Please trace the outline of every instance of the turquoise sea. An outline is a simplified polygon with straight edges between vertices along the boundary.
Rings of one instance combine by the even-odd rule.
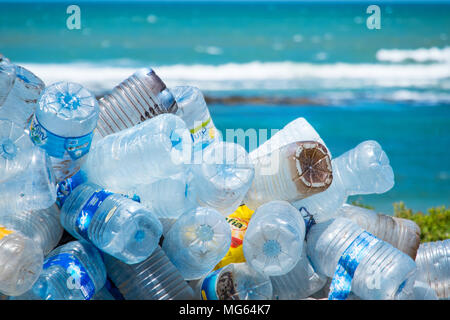
[[[228,129],[278,129],[298,117],[305,117],[318,131],[335,157],[367,139],[377,140],[387,152],[395,173],[396,185],[386,194],[351,198],[373,206],[380,211],[392,213],[392,202],[404,201],[409,208],[424,210],[430,206],[450,205],[450,18],[450,3],[392,1],[330,2],[135,2],[81,1],[75,2],[80,7],[81,29],[69,30],[66,25],[68,2],[0,2],[0,52],[16,63],[26,66],[49,84],[61,80],[75,81],[83,84],[99,95],[109,90],[137,69],[146,66],[152,66],[169,87],[186,84],[198,86],[207,96],[212,98],[247,97],[237,104],[211,103],[210,108],[216,126],[224,132]],[[380,6],[380,29],[368,29],[366,19],[371,15],[365,12],[370,3]],[[246,103],[260,97],[277,98],[290,103],[258,102]]]

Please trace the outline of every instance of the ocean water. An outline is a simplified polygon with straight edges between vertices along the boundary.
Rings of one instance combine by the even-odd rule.
[[[389,156],[396,176],[396,186],[384,195],[357,197],[356,200],[373,205],[381,211],[392,213],[392,203],[401,200],[414,209],[424,210],[430,206],[450,205],[450,36],[450,3],[396,3],[375,1],[381,9],[381,30],[369,30],[366,25],[368,2],[355,3],[213,2],[78,2],[81,12],[81,30],[69,30],[66,25],[68,3],[46,2],[9,3],[0,1],[0,53],[35,72],[47,85],[60,80],[80,82],[99,96],[140,68],[152,66],[168,86],[183,85],[197,85],[209,98],[244,97],[250,99],[233,105],[210,104],[211,113],[219,129],[278,129],[301,115],[313,124],[336,157],[365,139],[378,140]],[[291,103],[251,102],[256,98],[282,98]]]

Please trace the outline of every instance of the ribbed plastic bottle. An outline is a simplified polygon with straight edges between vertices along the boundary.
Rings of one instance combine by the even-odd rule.
[[[0,210],[12,212],[18,212],[26,210],[38,210],[47,208],[56,202],[56,189],[54,176],[49,157],[44,150],[37,148],[33,148],[31,156],[31,161],[26,169],[12,178],[0,184]]]
[[[194,290],[201,300],[271,300],[273,293],[272,285],[269,277],[257,272],[245,263],[231,263],[224,267],[209,273],[209,274],[198,281]]]
[[[221,140],[221,136],[219,132],[216,128],[211,118],[209,110],[202,93],[198,88],[190,86],[178,86],[170,89],[173,94],[178,106],[177,114],[184,120],[192,136],[193,142],[193,149],[194,153],[204,149],[210,145]]]
[[[91,244],[83,240],[84,241],[72,241],[58,247],[49,254],[44,261],[43,270],[38,279],[31,289],[15,299],[19,300],[90,300],[95,296],[96,292],[101,290],[105,284],[106,280],[106,269],[99,251]]]
[[[43,252],[40,244],[18,230],[17,226],[9,224],[5,226],[0,223],[0,293],[10,296],[16,296],[22,294],[31,288],[38,278],[42,270],[43,258]]]
[[[300,259],[305,236],[305,224],[303,219],[297,210],[292,205],[285,201],[271,201],[259,207],[253,214],[248,226],[243,243],[243,250],[246,261],[252,268],[259,272],[268,276],[280,276],[285,274],[292,270]]]
[[[99,109],[96,98],[86,89],[79,84],[68,82],[58,82],[46,88],[39,101],[38,107],[30,125],[30,136],[35,144],[44,149],[51,156],[52,164],[54,169],[57,182],[61,181],[75,174],[79,169],[85,156],[90,150],[93,132],[97,124]]]
[[[230,247],[231,241],[231,230],[229,225],[221,214],[215,209],[204,207],[197,207],[197,208],[184,214],[179,218],[176,221],[165,235],[162,247],[168,257],[175,266],[180,272],[185,280],[192,280],[199,279],[209,273],[215,266],[225,255]]]
[[[63,228],[60,223],[60,216],[59,218],[60,210],[55,204],[46,209],[31,211],[3,212],[0,213],[0,224],[6,227],[17,231],[33,240],[36,243],[42,248],[43,254],[45,256],[56,247],[62,236],[63,232]]]
[[[194,294],[192,289],[183,278],[179,271],[170,261],[162,249],[158,246],[150,257],[141,263],[129,265],[122,262],[106,254],[103,256],[109,277],[126,300],[190,300],[194,299]]]
[[[445,239],[447,240],[422,243],[419,247],[416,258],[417,270],[417,280],[427,283],[436,293],[439,299],[450,299],[450,239]]]
[[[386,192],[392,188],[394,184],[394,174],[386,154],[381,147],[375,140],[365,141],[338,157],[332,160],[333,176],[333,181],[327,190],[318,194],[294,203],[297,208],[305,208],[309,213],[313,215],[316,222],[322,222],[335,217],[339,209],[346,201],[349,195],[378,194]]]
[[[35,147],[29,137],[27,131],[24,130],[23,127],[9,120],[0,119],[0,184],[22,171],[26,169],[31,161],[33,150]]]
[[[97,142],[90,151],[82,168],[90,181],[115,192],[127,194],[137,186],[141,184],[145,185],[181,172],[186,169],[186,164],[190,162],[192,143],[190,135],[183,120],[174,114],[162,114],[133,127],[103,138]]]
[[[37,107],[38,101],[45,87],[44,82],[30,71],[20,66],[13,65],[15,69],[15,77],[13,85],[8,95],[2,104],[0,102],[0,118],[5,118],[13,121],[23,128],[26,127]]]
[[[96,131],[103,137],[134,126],[146,120],[163,113],[175,113],[177,110],[177,104],[171,92],[166,87],[164,83],[151,68],[145,68],[138,71],[122,82],[113,89],[111,93],[104,96],[99,100],[100,110],[100,115]]]
[[[416,264],[409,256],[385,242],[375,237],[360,227],[350,219],[339,217],[335,219],[313,225],[307,235],[307,253],[315,269],[320,273],[333,278],[330,289],[329,299],[336,300],[345,300],[351,291],[359,297],[366,300],[383,300],[394,299],[400,294],[411,293],[415,278]]]
[[[437,300],[439,299],[436,294],[436,292],[428,285],[430,284],[420,281],[415,281],[412,292],[408,295],[399,295],[398,298],[400,300]]]
[[[398,249],[409,255],[414,261],[420,244],[420,234],[421,230],[417,224],[411,220],[394,217],[378,213],[374,211],[356,206],[345,204],[340,208],[339,216],[347,218],[358,224],[362,228],[369,232],[378,238],[389,243]]]
[[[9,59],[0,54],[0,106],[2,106],[8,95],[14,85],[14,83],[16,76],[16,70],[15,65],[11,63]]]
[[[317,193],[322,192],[328,188],[332,182],[333,178],[330,158],[326,147],[319,143],[314,141],[303,141],[301,142],[293,142],[283,146],[269,153],[265,153],[258,157],[252,157],[251,160],[255,168],[255,175],[251,186],[247,194],[244,199],[244,203],[252,210],[265,203],[274,200],[283,200],[291,202],[308,197]]]
[[[69,195],[61,209],[61,222],[64,228],[75,238],[88,240],[101,250],[128,264],[138,263],[148,258],[157,246],[162,233],[162,225],[154,214],[137,202],[118,194],[114,194],[105,190],[101,187],[91,183],[86,183],[79,186]]]
[[[273,288],[273,295],[275,300],[297,300],[306,298],[317,292],[323,288],[327,281],[327,277],[316,272],[309,260],[306,253],[306,241],[302,248],[302,254],[299,260],[293,269],[284,275],[270,277]]]
[[[238,208],[250,187],[254,176],[254,166],[249,162],[248,154],[244,148],[238,144],[227,142],[216,142],[203,151],[203,160],[201,164],[195,164],[191,167],[194,174],[193,182],[196,193],[196,198],[199,205],[203,206],[207,206],[215,209],[225,216],[231,214]]]

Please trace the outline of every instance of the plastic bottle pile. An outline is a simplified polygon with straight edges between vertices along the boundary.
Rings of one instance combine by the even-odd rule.
[[[189,86],[170,88],[150,69],[139,70],[98,100],[84,87],[76,83],[60,82],[46,86],[36,75],[0,56],[0,298],[5,299],[76,299],[220,299],[448,299],[450,283],[450,240],[420,244],[420,229],[414,222],[389,216],[346,204],[349,195],[385,193],[394,186],[394,175],[386,154],[376,141],[365,141],[334,159],[324,141],[304,118],[295,119],[252,152],[233,142],[226,142],[215,127],[202,93],[196,88]]]

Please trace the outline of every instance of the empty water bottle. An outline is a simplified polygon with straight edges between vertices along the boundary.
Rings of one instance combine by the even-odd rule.
[[[176,115],[168,114],[162,114],[133,127],[105,137],[98,141],[89,153],[82,168],[90,181],[116,192],[128,194],[137,186],[141,184],[145,185],[181,172],[185,170],[186,164],[190,160],[192,144],[190,135],[183,120]]]
[[[231,239],[231,232],[230,227],[223,216],[217,211],[211,208],[199,207],[191,211],[187,212],[180,217],[176,221],[165,235],[162,247],[168,257],[180,272],[185,280],[190,280],[199,279],[204,276],[213,269],[218,262],[224,257],[230,247]]]
[[[15,71],[15,77],[13,86],[3,103],[0,103],[0,118],[5,118],[16,122],[20,127],[25,128],[29,122],[33,114],[36,110],[39,98],[45,87],[44,82],[30,71],[20,66],[14,65]]]
[[[157,246],[152,255],[147,259],[141,263],[130,265],[124,263],[106,254],[103,256],[109,277],[126,300],[190,300],[194,299],[194,294],[192,289],[183,278],[180,273],[167,257],[161,248]]]
[[[203,159],[201,164],[194,164],[192,168],[194,175],[193,181],[196,194],[196,198],[199,205],[213,208],[217,210],[225,216],[231,214],[238,208],[251,185],[254,174],[254,170],[253,166],[249,161],[248,155],[245,149],[241,146],[237,144],[228,142],[218,142],[203,151]]]
[[[351,220],[341,217],[313,225],[307,235],[307,253],[316,271],[332,278],[329,296],[329,300],[345,300],[351,291],[359,297],[367,300],[394,299],[400,294],[411,292],[414,281],[416,266],[413,260],[407,255],[386,242],[381,240],[364,230]]]
[[[15,65],[11,63],[9,59],[0,54],[0,106],[2,106],[13,86],[16,76],[16,70]]]
[[[427,283],[436,293],[439,299],[450,299],[450,239],[445,239],[447,240],[422,243],[419,247],[416,258],[417,270],[417,280]]]
[[[210,273],[205,277],[198,281],[196,285],[195,291],[199,298],[205,300],[268,300],[272,299],[272,286],[269,277],[257,272],[245,263],[231,263],[224,267]]]
[[[379,144],[375,141],[365,141],[337,158],[332,160],[333,176],[333,181],[331,185],[328,189],[321,193],[293,203],[298,208],[305,208],[309,213],[313,215],[316,222],[322,222],[335,217],[339,209],[346,201],[349,195],[356,195],[378,193],[383,193],[391,189],[394,184],[394,175],[387,156]]]
[[[285,274],[292,270],[299,260],[301,255],[305,234],[305,224],[303,219],[296,209],[286,201],[271,201],[259,207],[253,215],[250,221],[244,238],[243,247],[244,256],[248,264],[257,271],[268,276],[277,276]]]
[[[43,259],[44,258],[42,249],[39,243],[28,237],[16,229],[20,229],[24,226],[11,225],[7,226],[0,224],[0,293],[12,296],[20,295],[30,289],[37,280],[42,269]]]
[[[339,211],[340,216],[350,219],[364,229],[380,239],[389,243],[398,249],[409,255],[414,261],[420,244],[420,227],[413,221],[390,216],[378,213],[374,211],[356,206],[344,204]]]
[[[42,272],[38,279],[31,289],[16,299],[25,300],[89,300],[93,298],[96,293],[102,289],[106,281],[106,273],[105,266],[99,251],[92,245],[85,241],[71,241],[53,250],[45,259]]]
[[[327,281],[327,277],[316,272],[313,266],[312,266],[306,253],[306,243],[303,244],[301,257],[293,269],[284,275],[270,277],[272,283],[274,300],[297,300],[306,298],[317,292],[323,288]]]
[[[438,300],[438,298],[435,291],[428,285],[430,284],[420,281],[415,281],[412,291],[409,295],[399,295],[398,298],[400,300]]]
[[[0,184],[0,210],[11,212],[18,212],[26,210],[38,210],[47,208],[56,202],[56,189],[54,176],[49,157],[45,151],[39,148],[34,148],[31,152],[31,161],[26,169],[12,178]]]
[[[149,257],[157,246],[162,233],[162,226],[156,216],[140,204],[121,195],[111,193],[92,183],[87,183],[77,187],[66,199],[61,210],[61,222],[64,228],[73,236],[78,239],[84,239],[90,241],[99,249],[129,264],[141,262]]]
[[[9,120],[0,119],[0,183],[7,180],[18,173],[25,170],[28,166],[32,157],[34,146],[29,137],[27,131],[17,124]]]
[[[193,138],[193,149],[194,153],[205,148],[213,143],[221,140],[220,134],[216,128],[211,118],[209,110],[202,93],[198,88],[190,86],[179,86],[171,89],[172,94],[173,94],[178,106],[178,110],[176,114],[180,116],[185,122]]]
[[[173,96],[164,83],[151,68],[147,68],[138,71],[122,82],[113,89],[111,93],[104,96],[99,100],[100,110],[100,115],[97,128],[98,133],[103,137],[134,126],[157,115],[164,113],[175,113],[177,110],[177,105]]]
[[[38,107],[30,125],[30,136],[35,144],[47,151],[51,158],[57,182],[61,181],[71,176],[78,171],[85,155],[90,151],[93,132],[97,124],[99,109],[97,101],[91,93],[79,84],[67,82],[58,82],[46,88],[39,101]]]
[[[255,176],[251,186],[244,200],[245,204],[251,209],[254,210],[262,204],[274,200],[284,200],[290,202],[305,198],[325,190],[329,187],[333,179],[331,165],[331,161],[327,149],[320,143],[313,141],[304,141],[300,142],[293,142],[273,151],[269,153],[265,153],[260,156],[252,157],[251,160],[255,167]]]

